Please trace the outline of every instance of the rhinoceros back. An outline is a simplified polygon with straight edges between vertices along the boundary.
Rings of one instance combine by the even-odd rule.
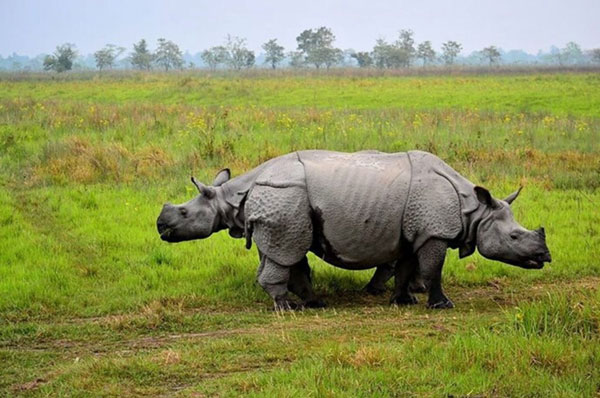
[[[408,198],[411,175],[411,167],[406,153],[389,154],[374,152],[361,152],[352,154],[322,151],[303,151],[298,153],[305,170],[307,191],[314,219],[315,241],[326,260],[340,266],[357,269],[384,263],[397,258],[400,252],[402,216]]]

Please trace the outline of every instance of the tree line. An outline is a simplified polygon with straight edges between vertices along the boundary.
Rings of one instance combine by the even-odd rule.
[[[343,64],[346,59],[353,59],[358,67],[367,68],[395,69],[412,67],[418,65],[425,67],[434,64],[453,65],[463,48],[461,43],[450,40],[443,43],[437,52],[430,41],[415,42],[413,30],[401,29],[396,40],[388,42],[384,39],[377,39],[371,51],[361,51],[343,50],[334,46],[335,36],[329,27],[323,27],[303,30],[296,38],[297,48],[288,52],[275,39],[270,39],[262,45],[263,55],[263,63],[274,69],[280,66],[285,59],[292,68],[312,67],[319,69]],[[151,51],[145,38],[134,44],[132,50],[125,59],[132,68],[142,70],[161,69],[165,71],[187,67],[196,67],[192,64],[186,64],[179,46],[172,41],[160,38],[157,42],[155,51]],[[200,55],[203,64],[212,70],[223,68],[238,70],[255,66],[256,58],[254,51],[247,48],[246,39],[235,36],[228,35],[222,44],[204,50]],[[553,50],[550,55],[557,64],[563,66],[586,57],[592,62],[600,63],[600,49],[593,49],[585,53],[577,43],[570,42],[563,48]],[[43,63],[44,69],[62,72],[72,69],[77,52],[73,44],[67,43],[57,47],[54,53],[45,57]],[[100,71],[114,68],[118,59],[127,49],[109,44],[94,53],[95,64]],[[501,50],[492,44],[475,53],[481,63],[492,66],[500,64],[502,55]]]

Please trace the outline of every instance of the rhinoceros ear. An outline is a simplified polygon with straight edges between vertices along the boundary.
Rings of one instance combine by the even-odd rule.
[[[201,194],[209,199],[215,196],[215,192],[212,188],[205,185],[199,182],[192,176],[191,179],[192,183],[195,185],[199,192]]]
[[[476,195],[479,202],[491,208],[497,208],[498,206],[496,200],[492,197],[490,193],[487,189],[480,186],[475,186],[474,189]]]
[[[215,186],[219,186],[226,182],[230,179],[231,174],[229,169],[228,168],[224,168],[218,172],[214,180],[212,185]]]
[[[514,192],[504,199],[504,201],[508,203],[509,205],[517,198],[521,191],[523,187],[521,185],[518,190]]]

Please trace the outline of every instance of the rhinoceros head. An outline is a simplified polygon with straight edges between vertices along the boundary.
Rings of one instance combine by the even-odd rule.
[[[527,230],[515,221],[510,205],[518,196],[520,189],[503,200],[494,199],[487,189],[478,186],[474,188],[478,201],[488,209],[481,220],[477,229],[477,248],[484,257],[525,268],[533,268],[538,269],[543,267],[545,262],[551,262],[551,256],[545,240],[544,227],[534,231]]]
[[[165,203],[157,220],[157,228],[160,235],[161,239],[170,242],[179,242],[189,240],[206,238],[214,232],[219,230],[221,225],[219,213],[220,201],[215,188],[227,181],[230,177],[230,173],[228,169],[223,169],[217,175],[212,186],[207,186],[199,182],[192,177],[192,181],[197,188],[199,193],[196,197],[185,203],[178,205],[173,205],[169,203]]]

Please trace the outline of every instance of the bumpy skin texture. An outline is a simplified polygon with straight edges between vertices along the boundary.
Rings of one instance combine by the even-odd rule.
[[[295,157],[284,157],[273,167],[266,170],[257,178],[254,186],[248,196],[245,207],[247,230],[251,231],[254,240],[259,250],[278,264],[286,266],[294,265],[304,258],[312,243],[313,233],[304,175],[304,169]]]
[[[460,214],[460,203],[456,192],[450,182],[430,169],[413,168],[413,178],[403,224],[403,235],[409,242],[414,242],[413,249],[416,250],[420,247],[429,239],[433,237],[450,240],[454,239],[462,231],[462,224]]]
[[[393,272],[396,279],[395,291],[391,301],[397,304],[411,304],[417,301],[410,292],[423,289],[417,282],[420,274],[429,293],[428,305],[433,308],[451,308],[454,304],[444,295],[441,285],[441,273],[447,248],[459,248],[461,257],[472,254],[477,246],[483,256],[526,268],[540,268],[551,259],[545,240],[544,230],[528,231],[514,221],[509,205],[518,196],[518,191],[503,200],[494,199],[485,188],[475,186],[434,155],[419,151],[391,154],[368,151],[353,154],[316,150],[291,153],[268,161],[246,174],[229,180],[229,170],[221,170],[211,188],[195,182],[201,193],[198,197],[182,205],[165,205],[156,223],[162,239],[172,242],[209,237],[210,233],[227,228],[233,237],[245,237],[248,249],[255,242],[260,254],[261,263],[257,276],[258,282],[274,300],[276,309],[289,309],[297,307],[287,292],[292,292],[302,299],[305,306],[322,306],[312,289],[306,253],[311,251],[331,264],[345,269],[361,269],[379,267],[367,289],[374,293],[381,292]]]

